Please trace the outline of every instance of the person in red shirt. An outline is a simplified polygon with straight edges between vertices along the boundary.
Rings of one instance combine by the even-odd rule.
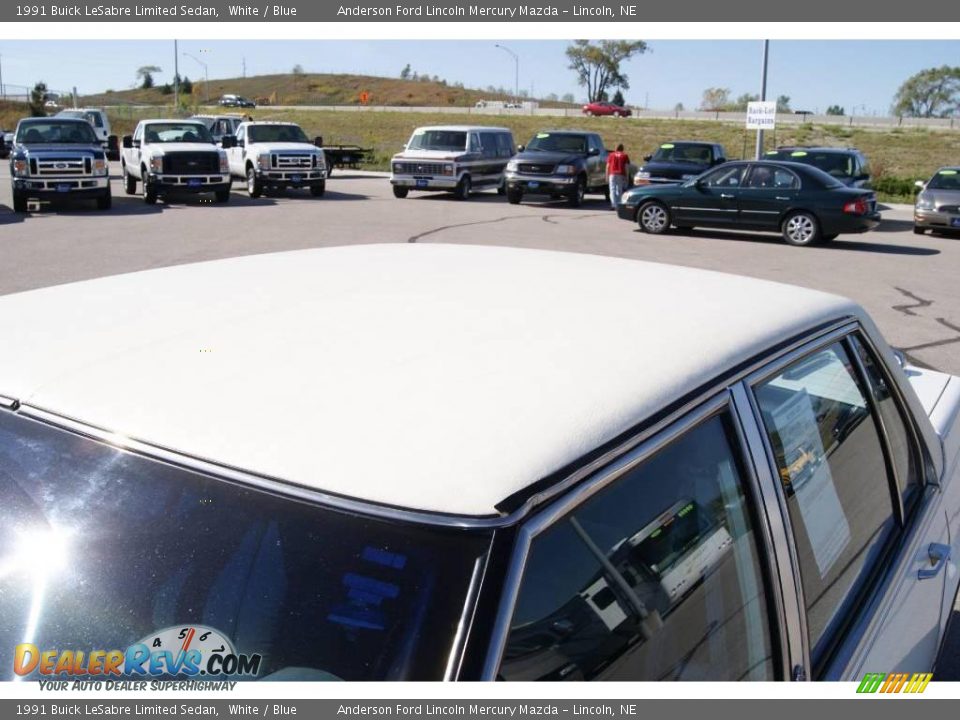
[[[620,197],[627,187],[628,172],[628,168],[630,161],[629,157],[624,151],[624,146],[622,143],[617,145],[616,150],[608,155],[606,169],[609,186],[609,193],[612,209],[616,210],[620,202]]]

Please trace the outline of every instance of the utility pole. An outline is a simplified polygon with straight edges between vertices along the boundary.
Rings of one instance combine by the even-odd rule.
[[[513,57],[515,64],[515,89],[514,100],[515,104],[519,102],[519,57],[514,51],[500,44],[495,44],[495,47],[503,50]]]
[[[767,83],[768,57],[769,49],[769,40],[763,40],[763,49],[762,72],[760,101],[766,101]],[[759,160],[762,158],[764,145],[764,130],[760,128],[757,132],[756,151],[756,159]]]
[[[0,54],[0,98],[5,98],[5,92],[2,77],[2,54]]]
[[[242,59],[242,77],[246,79],[246,60],[244,56]]]
[[[179,108],[179,89],[180,79],[178,67],[178,60],[179,56],[178,47],[178,41],[174,39],[175,61],[174,93],[175,97],[174,107],[176,112]]]

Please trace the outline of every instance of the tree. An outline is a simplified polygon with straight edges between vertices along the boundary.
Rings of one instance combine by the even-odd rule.
[[[180,89],[181,93],[187,95],[192,94],[193,88],[192,81],[188,77],[184,76],[182,80],[180,85]]]
[[[787,113],[792,112],[790,102],[791,98],[785,95],[781,95],[777,97],[776,104],[776,108],[777,112],[783,113]]]
[[[826,109],[826,114],[832,116],[845,116],[845,111],[843,107],[836,105],[831,105]]]
[[[938,68],[925,69],[907,79],[899,88],[894,98],[892,108],[893,114],[919,117],[947,117],[960,108],[960,67],[952,67],[945,65]]]
[[[165,83],[161,88],[161,93],[164,95],[169,95],[173,93],[173,89],[170,83]]]
[[[674,109],[675,112],[681,112],[685,110],[684,104],[681,102],[679,102],[675,104]]]
[[[562,102],[566,103],[571,104],[575,103],[575,96],[571,93],[566,93],[561,98]]]
[[[412,72],[411,66],[408,62],[401,71],[399,77],[403,80],[409,80]]]
[[[304,70],[302,65],[298,63],[293,66],[292,70],[292,74],[296,76],[304,75]]]
[[[724,109],[729,103],[730,90],[727,88],[721,88],[713,87],[703,91],[700,107],[701,110],[710,111],[716,111]]]
[[[559,96],[555,93],[551,93],[546,96],[545,100],[551,102],[558,102],[559,100]]]
[[[588,40],[577,40],[566,49],[566,55],[570,63],[569,68],[576,73],[579,85],[587,87],[588,102],[600,100],[608,89],[614,88],[628,90],[630,86],[627,75],[622,71],[621,65],[635,55],[641,54],[647,51],[648,47],[645,41],[601,40],[595,44]]]
[[[30,93],[29,106],[31,117],[42,117],[46,116],[45,103],[50,95],[46,84],[44,81],[38,81]]]
[[[621,107],[625,106],[625,100],[623,95],[620,89],[616,89],[618,90],[615,92],[611,101],[613,104]]]
[[[148,65],[137,68],[136,75],[142,88],[147,89],[154,87],[154,81],[153,74],[161,72],[163,70],[158,66],[152,65]]]
[[[748,104],[759,100],[759,95],[747,93],[743,93],[732,104],[728,104],[724,109],[743,112],[748,109]]]

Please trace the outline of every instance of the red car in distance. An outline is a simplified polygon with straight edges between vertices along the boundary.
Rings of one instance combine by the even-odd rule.
[[[606,116],[627,117],[632,115],[632,111],[628,108],[619,106],[605,101],[587,103],[583,106],[582,110],[585,115],[596,116]]]

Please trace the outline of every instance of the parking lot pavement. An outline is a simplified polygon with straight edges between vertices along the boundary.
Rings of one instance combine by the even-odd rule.
[[[891,344],[903,348],[914,362],[960,375],[960,285],[955,278],[960,262],[960,237],[914,236],[909,207],[886,210],[880,228],[864,235],[844,236],[824,247],[798,248],[787,246],[777,236],[697,230],[685,235],[650,236],[619,219],[598,196],[576,209],[552,202],[509,205],[503,197],[485,191],[462,203],[446,195],[413,193],[405,200],[394,199],[386,178],[337,170],[324,198],[312,198],[305,190],[251,200],[237,183],[229,204],[222,205],[196,198],[148,206],[138,197],[125,196],[118,178],[113,180],[114,208],[104,213],[82,204],[24,216],[12,214],[9,182],[0,182],[0,294],[130,271],[239,255],[334,245],[381,242],[496,244],[618,256],[714,269],[806,286],[849,296],[866,306]],[[657,308],[638,308],[637,312],[658,312]]]

